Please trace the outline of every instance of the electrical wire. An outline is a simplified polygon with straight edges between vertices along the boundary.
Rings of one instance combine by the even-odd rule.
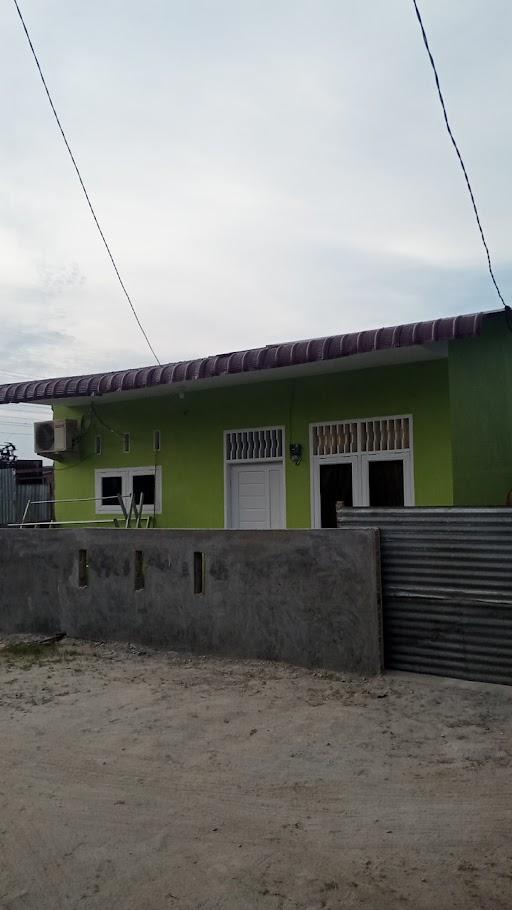
[[[105,420],[100,417],[96,409],[93,401],[91,399],[90,408],[90,412],[93,416],[97,422],[110,432],[115,435],[121,438],[125,437],[125,433],[119,431],[110,426]]]
[[[80,183],[93,218],[109,257],[122,289],[138,325],[157,364],[161,365],[158,357],[141,322],[134,305],[122,279],[118,268],[99,222],[78,167],[55,107],[46,82],[35,50],[17,0],[13,0],[35,62],[49,102],[56,121]]]
[[[0,373],[3,374],[14,376],[21,379],[26,381],[30,381],[26,374],[22,374],[9,370],[0,369]]]
[[[73,460],[71,464],[63,465],[59,462],[55,463],[54,461],[54,469],[56,474],[71,469],[75,468],[79,465],[92,458],[95,457],[95,453],[92,452],[79,459]]]
[[[451,141],[459,161],[465,180],[470,197],[478,228],[486,255],[489,273],[498,296],[506,311],[508,324],[511,325],[510,318],[512,312],[510,308],[506,303],[496,280],[493,269],[489,249],[483,229],[474,195],[467,171],[460,151],[451,128],[436,66],[429,44],[427,36],[419,9],[416,0],[412,0],[415,11],[420,27],[424,43],[434,75],[438,94],[442,109],[445,123]]]

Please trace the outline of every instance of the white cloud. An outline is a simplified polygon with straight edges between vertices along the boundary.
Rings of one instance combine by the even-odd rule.
[[[371,6],[328,0],[289,0],[244,4],[231,0],[155,0],[148,7],[130,0],[91,3],[25,0],[24,12],[63,123],[118,264],[146,328],[163,361],[263,343],[496,306],[464,183],[445,131],[431,73],[411,4],[396,0],[374,0]],[[7,4],[0,11],[4,77],[0,84],[3,133],[0,154],[3,188],[0,200],[0,304],[3,366],[43,376],[148,363],[152,360],[125,301],[93,223],[52,116],[14,9]],[[509,201],[512,190],[509,103],[511,6],[500,0],[490,9],[476,0],[430,0],[423,11],[456,135],[463,149],[505,294],[512,297],[512,272],[508,243],[512,227]]]

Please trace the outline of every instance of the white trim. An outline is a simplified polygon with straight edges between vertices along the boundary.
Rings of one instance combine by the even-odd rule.
[[[143,507],[143,514],[161,514],[162,510],[162,470],[161,466],[153,466],[146,467],[138,467],[127,469],[133,481],[133,477],[143,475],[155,475],[155,505],[149,504]],[[128,489],[128,494],[132,493],[132,489]]]
[[[143,515],[162,514],[162,471],[161,466],[139,466],[132,468],[104,468],[95,470],[95,482],[96,514],[105,514],[112,515],[123,514],[119,505],[102,505],[102,478],[107,477],[121,477],[122,485],[122,494],[125,498],[125,506],[133,488],[132,482],[134,476],[150,474],[155,476],[155,504],[148,504],[143,506]]]
[[[224,430],[223,439],[223,460],[229,464],[240,464],[256,462],[257,463],[267,463],[273,461],[284,461],[286,453],[286,433],[284,425],[267,425],[256,427],[234,428]],[[263,432],[265,431],[280,431],[282,440],[282,455],[252,459],[226,459],[227,438],[229,434]]]
[[[223,438],[223,478],[224,486],[223,484],[224,492],[224,529],[229,529],[230,525],[230,514],[231,510],[230,503],[231,499],[230,466],[225,458],[225,441]]]
[[[310,451],[311,457],[328,457],[321,455],[313,456],[313,432],[316,427],[332,426],[338,424],[357,424],[357,446],[355,451],[350,453],[338,453],[341,454],[361,454],[365,452],[361,446],[361,428],[363,424],[379,421],[402,420],[407,420],[409,427],[409,447],[405,448],[391,449],[386,449],[381,451],[388,452],[400,452],[412,450],[413,442],[413,414],[397,414],[393,415],[384,415],[354,418],[343,418],[327,419],[310,423]]]
[[[226,527],[230,529],[236,529],[233,519],[232,508],[233,493],[232,480],[235,471],[255,469],[263,472],[267,474],[267,505],[269,518],[271,519],[272,513],[270,474],[272,470],[277,470],[279,475],[280,491],[280,498],[279,509],[281,522],[278,529],[286,529],[286,475],[284,463],[282,459],[275,460],[256,460],[231,462],[227,464],[228,470],[228,489],[229,501],[227,513],[227,523]]]
[[[287,445],[286,440],[286,425],[268,425],[258,427],[227,429],[223,433],[223,464],[224,486],[224,528],[229,530],[232,526],[231,517],[231,467],[239,465],[267,465],[276,464],[282,466],[281,485],[283,528],[286,529],[287,523],[286,469],[285,471]],[[280,430],[282,434],[282,453],[280,457],[271,458],[236,460],[228,461],[226,457],[226,449],[227,437],[228,433],[251,432],[263,430]]]
[[[312,501],[312,528],[321,528],[320,474],[320,467],[324,464],[334,464],[351,463],[352,469],[353,505],[359,504],[361,497],[361,471],[358,470],[359,464],[359,456],[354,454],[344,454],[346,455],[316,456],[312,460],[313,478]]]
[[[316,484],[315,473],[315,463],[316,457],[313,456],[313,429],[315,425],[314,423],[309,423],[309,440],[310,484],[310,518],[311,528],[316,528],[316,504],[317,496],[315,484]]]
[[[125,476],[125,469],[113,469],[96,469],[94,473],[95,481],[96,514],[122,514],[122,509],[114,504],[107,506],[102,503],[102,481],[104,477],[121,477],[121,493],[124,494],[126,485]]]
[[[396,461],[400,459],[403,463],[404,503],[404,507],[414,506],[415,502],[414,480],[412,470],[412,461],[410,452],[398,451],[394,452],[386,452],[366,453],[361,455],[361,469],[360,473],[361,481],[361,506],[369,506],[369,470],[368,466],[370,461],[384,461],[391,460]]]
[[[412,414],[398,414],[384,416],[355,418],[327,419],[310,423],[309,428],[310,476],[310,498],[311,528],[321,528],[320,497],[320,473],[319,468],[322,463],[341,463],[348,460],[353,462],[353,506],[368,505],[369,494],[368,487],[368,470],[367,465],[369,460],[378,460],[401,459],[404,464],[404,507],[413,506],[415,502],[414,459],[414,423]],[[409,422],[409,445],[407,449],[386,450],[373,452],[361,452],[361,425],[365,422],[406,418]],[[317,427],[338,424],[357,424],[357,451],[349,454],[313,455],[314,429]]]

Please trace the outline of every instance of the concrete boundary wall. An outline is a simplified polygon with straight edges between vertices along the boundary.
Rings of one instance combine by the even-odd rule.
[[[0,633],[66,631],[69,635],[91,639],[129,640],[173,649],[277,660],[370,675],[382,670],[382,649],[378,530],[229,531],[68,529],[58,530],[0,530]]]

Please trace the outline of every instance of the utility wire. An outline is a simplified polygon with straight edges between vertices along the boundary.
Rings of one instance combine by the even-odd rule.
[[[122,438],[126,435],[124,433],[120,432],[112,427],[104,420],[98,414],[93,401],[91,401],[90,406],[90,413],[96,420],[96,421],[110,432],[118,437]]]
[[[0,369],[0,373],[13,376],[18,377],[24,380],[29,381],[26,376],[26,374],[22,374],[9,370]]]
[[[416,0],[412,0],[421,31],[424,43],[434,75],[438,94],[441,105],[446,126],[449,136],[456,153],[466,182],[479,231],[487,259],[488,269],[493,283],[500,300],[508,314],[510,313],[510,308],[506,303],[503,297],[493,271],[490,253],[480,219],[474,195],[467,171],[460,151],[451,128],[442,92],[439,77],[418,6]]]
[[[158,357],[141,322],[130,296],[124,284],[119,271],[92,204],[70,146],[60,121],[46,82],[37,56],[19,6],[17,0],[13,0],[15,6],[24,30],[25,34],[53,113],[63,139],[77,175],[92,215],[122,289],[138,325],[146,341],[148,346],[158,365],[161,365]]]

